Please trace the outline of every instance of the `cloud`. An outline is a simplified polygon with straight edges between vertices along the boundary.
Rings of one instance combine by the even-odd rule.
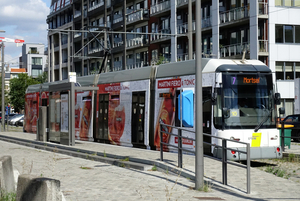
[[[5,30],[5,33],[0,33],[0,36],[15,39],[24,39],[26,43],[42,43],[47,45],[47,26],[46,19],[50,12],[49,8],[45,2],[50,2],[50,0],[44,0],[44,2],[41,0],[0,0],[0,30]],[[5,54],[7,58],[13,58],[18,57],[21,53],[22,47],[16,47],[16,44],[5,43]]]

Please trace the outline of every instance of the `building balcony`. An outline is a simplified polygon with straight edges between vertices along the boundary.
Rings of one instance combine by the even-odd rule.
[[[122,22],[123,20],[123,16],[121,15],[114,15],[113,20],[113,24],[115,24],[119,22]]]
[[[251,51],[250,50],[250,46],[248,42],[244,43],[242,43],[229,45],[221,47],[220,48],[220,57],[233,57],[237,55],[242,55],[244,50],[247,52]]]
[[[133,62],[133,60],[128,61],[127,59],[127,63],[126,68],[129,69],[133,69],[140,68],[148,66],[148,63],[143,61],[135,62]]]
[[[178,24],[177,27],[177,33],[180,34],[184,34],[188,33],[188,23],[186,22],[187,23]],[[210,18],[202,19],[202,29],[204,29],[210,27],[211,27],[211,18],[209,17]],[[192,31],[195,32],[196,28],[196,22],[194,21],[192,21]]]
[[[189,54],[187,53],[177,54],[177,61],[184,61],[188,60],[195,59],[195,52],[193,52],[192,57],[193,58],[189,58]]]
[[[269,13],[268,8],[268,3],[263,2],[259,2],[258,4],[259,6],[258,15],[259,17],[268,18],[268,11]]]
[[[113,71],[119,71],[123,69],[122,66],[122,61],[114,61],[114,67]]]
[[[150,9],[150,14],[153,15],[159,14],[164,12],[170,10],[171,6],[171,5],[170,1],[166,1],[159,3],[151,6]]]
[[[80,32],[78,32],[74,34],[74,39],[80,37],[81,37],[82,33]]]
[[[136,10],[132,12],[127,14],[126,19],[127,24],[131,24],[135,22],[139,22],[145,20],[149,20],[149,10],[147,9],[139,9],[141,10]]]
[[[97,53],[104,50],[104,49],[101,45],[100,47],[92,48],[89,49],[88,54],[92,54]]]
[[[141,37],[131,38],[133,39],[128,39],[126,42],[126,48],[129,49],[130,49],[143,46],[146,45],[150,44],[149,43],[148,38],[145,38],[148,36],[139,36]]]
[[[189,0],[177,0],[177,7],[182,7],[180,6],[188,5]],[[192,2],[195,2],[195,0],[192,0]]]
[[[81,16],[81,11],[75,11],[74,18],[74,19]]]
[[[223,24],[232,22],[237,21],[246,18],[250,17],[249,16],[249,7],[241,7],[233,9],[223,12],[222,11],[219,15],[220,19],[220,24]]]
[[[98,8],[102,6],[104,6],[104,1],[100,1],[100,2],[96,4],[96,3],[92,5],[91,4],[88,10],[88,12],[89,12]]]
[[[152,33],[151,38],[151,42],[158,42],[163,40],[170,39],[171,37],[171,36],[167,34],[171,34],[171,30],[169,29],[163,29],[161,30],[157,33]]]
[[[269,55],[268,44],[268,40],[258,40],[259,50],[258,54],[261,56],[267,56]]]

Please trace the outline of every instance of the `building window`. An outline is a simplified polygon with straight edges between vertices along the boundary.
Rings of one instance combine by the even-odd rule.
[[[32,57],[32,65],[42,65],[42,58],[40,57]]]
[[[40,69],[32,69],[32,77],[38,77],[41,73],[42,75],[42,70]]]
[[[294,7],[299,7],[300,5],[300,0],[275,0],[275,6],[279,6]]]
[[[292,80],[298,78],[300,78],[300,62],[278,62],[280,61],[276,62],[276,79],[279,80]]]
[[[275,25],[275,42],[278,43],[300,43],[300,26],[296,25]]]

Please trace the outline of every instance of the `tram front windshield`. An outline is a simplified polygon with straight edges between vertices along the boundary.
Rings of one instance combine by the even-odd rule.
[[[214,111],[215,117],[215,126],[220,129],[253,129],[259,126],[259,128],[274,128],[276,124],[275,119],[275,114],[273,96],[273,92],[272,75],[266,73],[254,74],[234,73],[236,74],[227,73],[222,75],[223,89],[218,90],[218,101],[215,107],[219,112]]]

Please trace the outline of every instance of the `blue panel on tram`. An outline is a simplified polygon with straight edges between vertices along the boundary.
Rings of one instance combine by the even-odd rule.
[[[193,127],[194,121],[194,95],[192,90],[187,90],[183,92],[182,93],[182,123],[184,127]],[[179,120],[181,120],[180,109],[180,94],[178,97],[178,114]]]

